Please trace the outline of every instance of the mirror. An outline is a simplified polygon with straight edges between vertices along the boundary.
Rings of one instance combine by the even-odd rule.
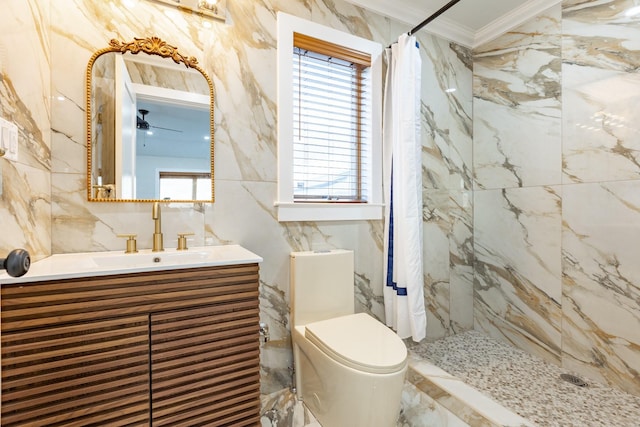
[[[86,80],[87,98],[86,110],[87,130],[87,193],[89,201],[112,202],[152,201],[177,202],[214,202],[213,164],[214,132],[213,128],[214,96],[212,81],[193,57],[185,57],[175,48],[155,36],[147,39],[137,38],[128,43],[112,40],[108,47],[95,52],[87,66]]]

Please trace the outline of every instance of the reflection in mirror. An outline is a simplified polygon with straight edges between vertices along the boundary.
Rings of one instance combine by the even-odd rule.
[[[198,65],[194,58],[184,58],[175,48],[154,37],[150,39],[137,39],[127,44],[112,40],[109,47],[95,53],[87,68],[87,128],[88,168],[87,191],[89,201],[170,201],[183,202],[198,201],[213,202],[213,90],[211,81]],[[149,55],[136,55],[142,51]]]
[[[146,100],[139,97],[137,103],[138,113],[137,117],[136,160],[136,197],[144,199],[180,199],[209,200],[211,195],[209,144],[210,140],[208,122],[208,104],[203,108],[166,103],[152,99]],[[177,139],[181,140],[179,144],[174,143]]]

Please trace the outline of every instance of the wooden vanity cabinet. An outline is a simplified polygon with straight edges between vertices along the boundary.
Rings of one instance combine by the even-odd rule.
[[[1,426],[83,426],[90,425],[217,426],[240,426],[259,425],[259,333],[258,264],[238,265],[172,270],[5,285],[1,289]]]

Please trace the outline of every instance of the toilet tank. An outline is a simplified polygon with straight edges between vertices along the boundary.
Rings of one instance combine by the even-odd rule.
[[[291,253],[290,264],[290,289],[291,321],[294,326],[304,325],[308,323],[354,313],[354,270],[353,251],[338,249],[329,251],[317,251],[295,252]]]

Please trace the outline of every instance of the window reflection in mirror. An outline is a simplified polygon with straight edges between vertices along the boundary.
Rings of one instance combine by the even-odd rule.
[[[191,194],[191,198],[195,200],[204,200],[208,195],[211,185],[210,173],[206,173],[175,171],[159,171],[159,179],[160,187],[159,191],[161,199],[166,200],[176,199],[186,194]]]

